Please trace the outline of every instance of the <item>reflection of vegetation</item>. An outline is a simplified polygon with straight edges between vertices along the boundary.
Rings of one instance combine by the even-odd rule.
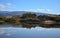
[[[50,24],[48,25],[42,25],[39,27],[50,28],[60,28],[60,25],[58,24]]]
[[[22,24],[22,27],[30,28],[38,26],[35,24]]]
[[[13,16],[0,16],[0,24],[4,24],[4,23],[8,24],[12,24],[13,26],[17,26],[22,25],[22,27],[31,28],[32,27],[36,27],[37,25],[43,27],[60,27],[60,25],[56,25],[59,24],[60,24],[60,15],[38,15],[30,13],[26,13],[21,16],[19,15]],[[54,26],[54,24],[55,24],[55,25]]]

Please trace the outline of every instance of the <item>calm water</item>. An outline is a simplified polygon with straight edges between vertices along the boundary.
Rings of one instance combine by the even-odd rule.
[[[7,26],[5,24],[4,28],[3,26],[0,26],[0,38],[60,38],[60,28],[44,28],[40,27],[30,28],[32,29],[27,28],[19,27],[21,28],[17,27],[19,28],[15,27]],[[5,28],[5,26],[6,26],[6,27]]]

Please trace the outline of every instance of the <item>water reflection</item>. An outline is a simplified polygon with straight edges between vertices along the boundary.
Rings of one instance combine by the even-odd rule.
[[[18,24],[20,25],[14,24],[2,24],[1,23],[0,28],[3,27],[17,27],[22,28],[20,27],[25,28],[33,28],[38,27],[49,28],[60,28],[60,25],[52,24],[47,24],[49,25],[45,24]]]
[[[15,28],[15,27],[12,27],[12,28],[0,28],[0,36],[1,38],[60,38],[60,28],[42,28],[42,27],[36,27],[36,28],[27,29],[27,28]],[[3,32],[3,33],[2,32]],[[1,33],[2,33],[2,34]]]

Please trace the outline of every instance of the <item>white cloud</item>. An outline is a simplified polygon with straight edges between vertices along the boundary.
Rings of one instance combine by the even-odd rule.
[[[16,6],[10,3],[5,3],[7,4],[0,4],[0,11],[2,11],[6,8],[10,9],[8,8],[14,8]]]
[[[4,9],[5,7],[5,5],[1,4],[0,5],[0,11]]]
[[[51,13],[52,12],[51,9],[44,9],[40,8],[42,9],[34,9],[22,10],[19,11],[27,11],[38,12],[47,13]]]
[[[8,7],[9,6],[13,5],[11,3],[7,3]]]
[[[48,12],[52,10],[49,9],[46,9]]]
[[[37,9],[38,12],[49,13],[51,12],[51,9]]]
[[[14,5],[10,3],[6,3],[6,6],[12,6]]]
[[[37,11],[42,12],[40,11],[45,11],[45,9],[37,9]]]

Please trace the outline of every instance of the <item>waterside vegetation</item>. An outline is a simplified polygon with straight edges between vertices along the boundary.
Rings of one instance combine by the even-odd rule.
[[[38,25],[42,27],[60,27],[60,15],[53,15],[49,14],[45,15],[37,15],[33,13],[34,14],[30,13],[24,13],[23,15],[19,15],[11,16],[0,16],[0,24],[8,24],[17,25],[15,26],[23,25],[24,28],[26,26],[27,28],[31,27],[29,28],[33,27],[36,27]]]

